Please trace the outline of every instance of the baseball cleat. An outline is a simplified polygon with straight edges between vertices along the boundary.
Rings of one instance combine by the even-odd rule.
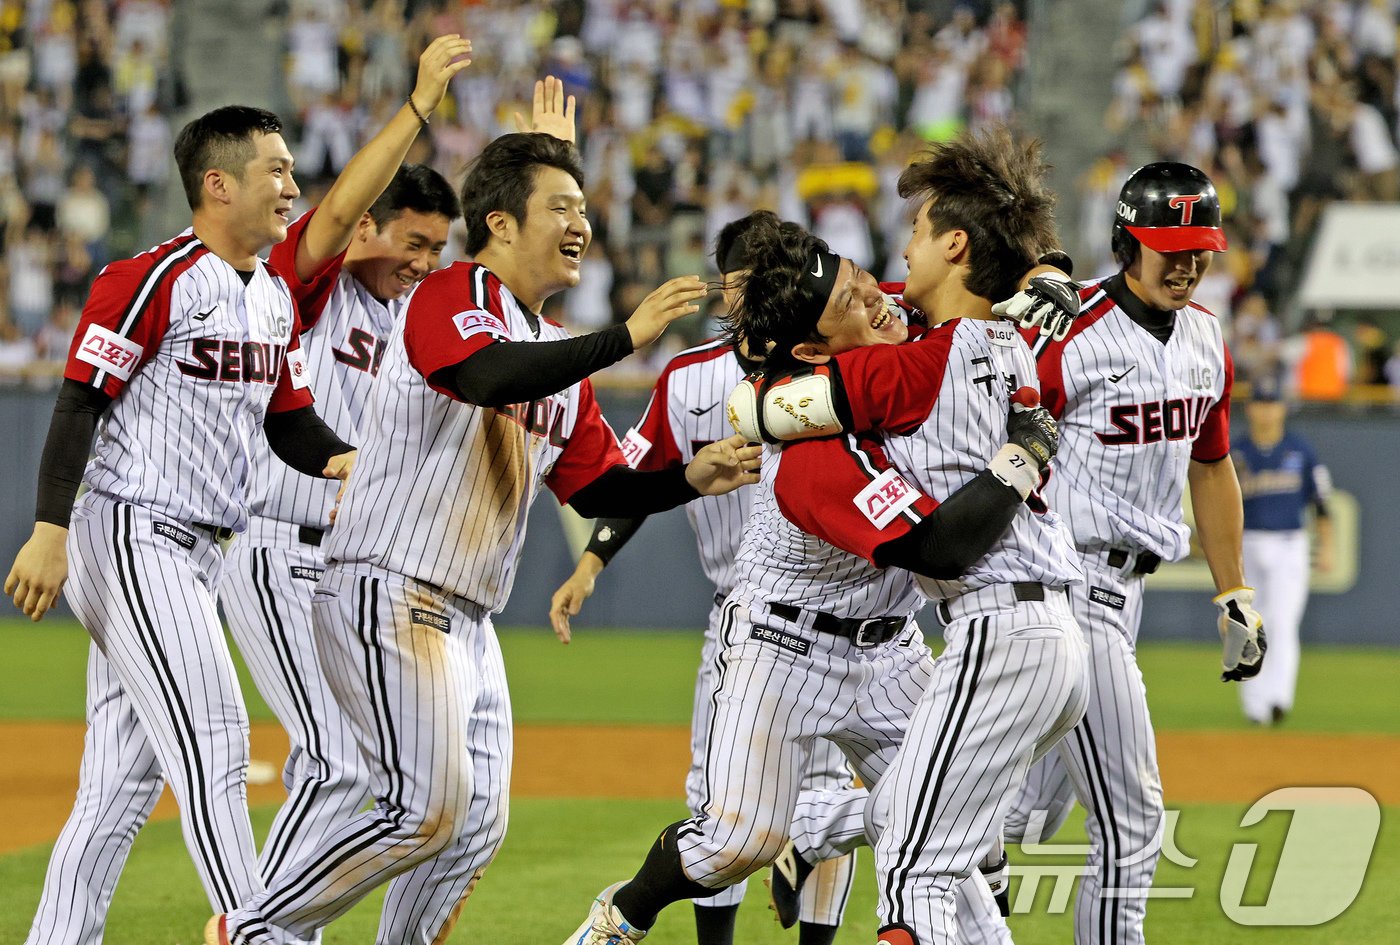
[[[641,941],[647,934],[646,930],[638,929],[630,925],[612,904],[614,894],[624,885],[626,881],[616,883],[606,888],[595,897],[587,919],[562,945],[628,945]]]
[[[770,907],[776,914],[781,927],[785,929],[791,928],[798,922],[799,904],[801,888],[814,867],[798,854],[793,843],[789,841],[772,865],[771,876],[766,882],[770,892]]]
[[[206,924],[204,931],[204,945],[230,945],[227,929],[227,915],[219,914],[210,918]]]

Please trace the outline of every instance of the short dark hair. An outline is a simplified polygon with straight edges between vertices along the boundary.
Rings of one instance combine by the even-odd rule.
[[[421,164],[404,164],[397,171],[389,184],[368,210],[377,228],[381,229],[406,210],[427,214],[439,214],[451,221],[461,216],[460,204],[456,192],[443,176],[431,168]]]
[[[758,210],[723,225],[717,236],[714,247],[714,257],[717,270],[724,275],[737,270],[748,268],[746,240],[746,235],[756,226],[777,226],[781,221],[772,211]]]
[[[740,279],[741,292],[734,305],[721,319],[730,340],[751,352],[768,352],[766,363],[777,366],[791,361],[791,347],[806,341],[825,341],[816,327],[827,300],[816,296],[809,281],[802,278],[817,253],[830,251],[826,243],[795,223],[780,221],[774,216],[753,223],[743,238],[748,261],[748,274]]]
[[[966,288],[975,295],[997,302],[1015,294],[1020,280],[1044,252],[1060,249],[1054,214],[1055,196],[1045,188],[1044,179],[1049,167],[1043,162],[1039,139],[1019,143],[1002,127],[961,136],[952,141],[934,145],[899,175],[898,192],[901,198],[934,199],[927,216],[936,234],[958,229],[968,233],[970,253]]]
[[[582,190],[584,186],[584,174],[577,150],[572,144],[544,133],[510,133],[493,140],[469,166],[461,191],[461,205],[467,229],[465,252],[473,256],[487,246],[491,234],[485,218],[492,212],[500,211],[512,215],[520,225],[524,224],[528,201],[534,189],[537,167],[555,167],[571,175]]]
[[[191,209],[197,211],[202,201],[204,174],[212,168],[232,173],[240,182],[247,163],[256,153],[253,143],[253,135],[281,133],[283,124],[276,114],[260,108],[240,105],[231,105],[215,109],[188,123],[180,132],[174,144],[174,154],[187,200]]]

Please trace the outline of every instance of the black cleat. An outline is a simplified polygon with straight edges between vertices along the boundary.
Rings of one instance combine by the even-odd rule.
[[[781,927],[785,929],[791,928],[798,922],[800,893],[803,885],[814,868],[796,852],[794,845],[789,842],[772,865],[770,878],[767,882],[770,893],[770,906],[776,914]]]

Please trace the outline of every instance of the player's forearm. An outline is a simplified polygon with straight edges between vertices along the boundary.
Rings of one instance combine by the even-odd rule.
[[[1246,585],[1242,559],[1243,508],[1239,484],[1230,456],[1214,463],[1190,462],[1188,477],[1198,539],[1219,594]]]
[[[686,466],[657,471],[640,471],[618,464],[575,493],[567,502],[575,511],[587,518],[620,517],[639,514],[644,516],[670,509],[699,497],[699,493],[685,479]]]
[[[540,399],[573,386],[597,371],[619,361],[634,350],[626,325],[616,325],[604,330],[564,340],[541,342],[500,342],[488,345],[456,365],[434,373],[433,382],[454,390],[467,403],[494,408]]]
[[[389,185],[422,127],[406,102],[378,134],[367,143],[347,164],[325,196],[308,224],[298,249],[296,263],[298,277],[304,281],[311,278],[326,261],[339,255],[349,246],[357,225],[363,216]]]
[[[264,433],[272,450],[284,463],[302,474],[318,478],[325,478],[323,471],[332,457],[353,451],[354,447],[344,442],[319,416],[311,405],[300,409],[268,414],[264,422]]]
[[[955,491],[932,512],[902,537],[881,545],[875,550],[875,563],[882,567],[899,567],[934,579],[949,580],[958,578],[987,553],[1006,532],[1024,500],[1017,490],[1003,483],[989,471],[983,471]]]
[[[74,502],[81,483],[99,417],[113,400],[99,390],[72,380],[65,380],[55,405],[46,442],[41,456],[35,520],[64,528],[68,527]]]
[[[638,531],[646,517],[620,517],[600,518],[596,522],[584,556],[580,561],[581,568],[585,558],[593,557],[598,561],[597,571],[601,571]]]

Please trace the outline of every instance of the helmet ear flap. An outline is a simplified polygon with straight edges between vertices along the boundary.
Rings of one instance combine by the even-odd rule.
[[[1139,241],[1130,233],[1121,221],[1115,221],[1112,232],[1111,247],[1112,253],[1122,269],[1127,269],[1133,262],[1137,255]]]

